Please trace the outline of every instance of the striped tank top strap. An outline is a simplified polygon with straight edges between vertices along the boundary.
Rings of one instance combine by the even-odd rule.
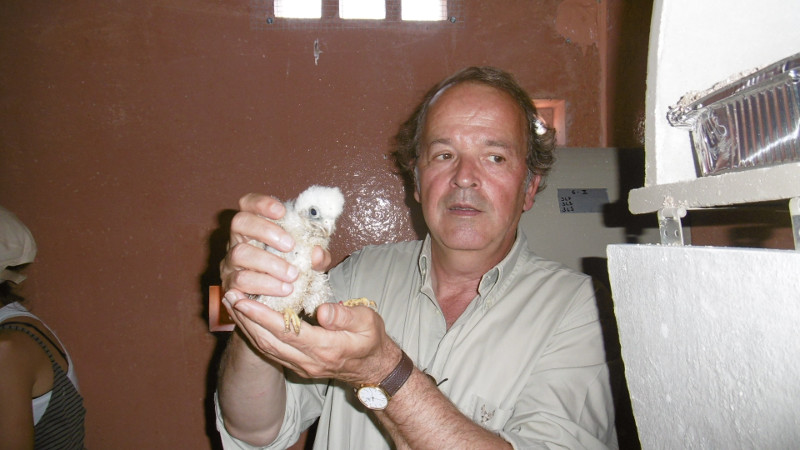
[[[27,327],[32,325],[25,323],[7,323],[0,324],[0,329],[8,329],[22,332],[28,335],[41,346],[50,360],[53,372],[53,387],[49,403],[43,416],[34,427],[34,449],[73,449],[82,450],[84,446],[84,434],[85,410],[82,397],[59,364],[55,360],[48,347],[39,336],[30,331]]]

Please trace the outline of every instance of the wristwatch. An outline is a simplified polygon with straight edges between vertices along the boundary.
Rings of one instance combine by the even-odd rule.
[[[377,385],[362,385],[357,389],[356,394],[361,403],[368,408],[374,410],[382,410],[386,408],[391,397],[395,395],[408,379],[413,371],[414,366],[413,362],[406,353],[401,350],[402,354],[400,361],[390,374]]]

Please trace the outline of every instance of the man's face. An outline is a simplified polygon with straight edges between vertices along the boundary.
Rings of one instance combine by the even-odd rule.
[[[513,244],[521,213],[532,206],[540,177],[536,176],[525,186],[528,171],[525,161],[527,147],[524,116],[512,98],[506,93],[486,85],[475,83],[464,83],[445,90],[429,109],[420,145],[420,154],[416,164],[418,181],[415,198],[421,203],[425,219],[435,245],[454,250],[488,251],[487,257],[502,259]]]

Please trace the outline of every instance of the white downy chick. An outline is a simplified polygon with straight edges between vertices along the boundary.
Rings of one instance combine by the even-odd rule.
[[[314,270],[311,266],[311,255],[314,245],[327,249],[337,218],[341,215],[344,205],[344,198],[339,188],[314,185],[305,190],[293,201],[284,202],[286,213],[282,219],[274,221],[292,235],[296,246],[288,253],[281,252],[258,241],[250,240],[250,244],[280,256],[298,268],[299,275],[293,284],[293,291],[288,297],[276,297],[264,295],[254,295],[250,297],[277,311],[283,312],[287,331],[291,328],[299,334],[300,320],[298,314],[303,310],[307,315],[312,316],[320,304],[334,300],[327,274]]]

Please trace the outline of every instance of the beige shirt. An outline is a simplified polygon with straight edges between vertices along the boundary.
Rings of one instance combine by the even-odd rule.
[[[375,300],[388,332],[420,368],[436,379],[442,392],[470,419],[508,440],[516,449],[549,448],[547,442],[571,449],[596,449],[617,448],[612,395],[593,285],[589,277],[538,257],[530,251],[522,231],[507,258],[483,276],[478,295],[449,330],[432,290],[429,270],[430,240],[365,247],[331,271],[331,283],[338,300],[363,297]],[[290,375],[287,385],[287,409],[278,439],[268,448],[285,448],[297,441],[299,434],[320,417],[314,449],[391,449],[389,438],[381,432],[376,419],[356,400],[352,387],[335,381],[306,382]],[[218,428],[228,448],[252,448],[227,435],[218,411]]]

